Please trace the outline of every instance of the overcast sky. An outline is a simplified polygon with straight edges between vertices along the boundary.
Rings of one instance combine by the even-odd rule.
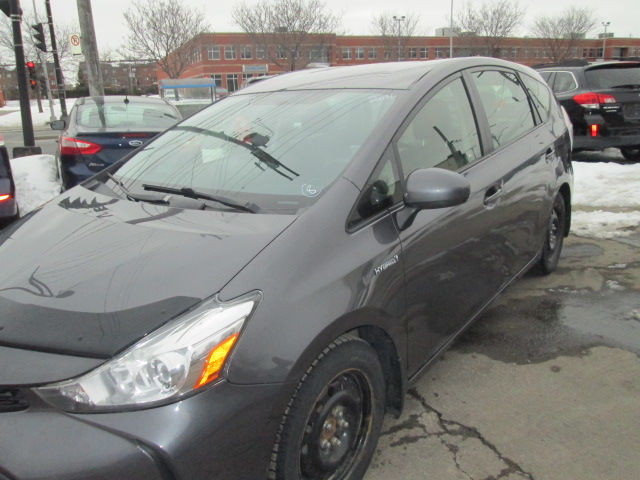
[[[446,0],[363,0],[325,0],[327,7],[339,14],[342,21],[342,34],[371,34],[371,19],[373,15],[385,11],[395,14],[415,14],[420,16],[419,34],[432,36],[435,28],[446,25],[449,14],[450,3]],[[599,21],[591,36],[602,30],[600,21],[611,21],[610,31],[614,32],[616,36],[640,36],[640,0],[582,0],[571,2],[560,0],[524,0],[520,3],[527,6],[527,13],[525,25],[518,33],[525,36],[528,32],[527,26],[531,24],[534,18],[542,14],[553,14],[559,12],[568,5],[576,5],[593,8],[594,14]],[[122,12],[130,6],[132,0],[92,0],[92,4],[99,48],[117,49],[126,33]],[[205,13],[213,32],[239,31],[231,17],[231,12],[236,1],[210,0],[176,0],[193,7],[199,7]],[[77,23],[77,8],[76,0],[51,0],[55,22]],[[24,10],[30,9],[32,0],[21,0]],[[44,12],[43,0],[36,0],[42,16]],[[463,0],[455,0],[454,8],[463,4]],[[390,4],[394,6],[393,10],[388,9]],[[475,4],[482,3],[476,0]]]

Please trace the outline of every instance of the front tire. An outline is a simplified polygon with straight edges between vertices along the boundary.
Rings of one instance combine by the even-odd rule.
[[[545,275],[549,274],[556,270],[560,256],[566,231],[566,206],[564,198],[562,194],[558,194],[555,199],[552,211],[548,222],[547,233],[538,266],[538,270]]]
[[[360,480],[365,473],[377,446],[384,415],[385,383],[382,368],[375,352],[367,342],[355,337],[343,336],[331,343],[312,364],[299,383],[286,409],[274,448],[270,478],[277,480]]]
[[[622,154],[625,158],[626,160],[633,161],[635,162],[640,161],[640,146],[636,146],[634,147],[626,147],[620,148],[620,150]]]

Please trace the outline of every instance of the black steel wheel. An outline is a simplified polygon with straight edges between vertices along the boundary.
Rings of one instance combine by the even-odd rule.
[[[556,270],[560,256],[566,231],[566,207],[564,199],[562,195],[558,194],[554,202],[553,208],[548,221],[546,237],[538,265],[538,270],[543,274],[549,274]]]
[[[640,161],[640,146],[636,146],[632,147],[626,147],[620,148],[620,150],[622,154],[625,158],[626,159],[630,161]]]
[[[275,446],[271,472],[271,478],[278,480],[361,480],[369,464],[376,447],[384,414],[385,383],[382,369],[375,351],[364,341],[358,338],[345,336],[333,342],[313,363],[300,382],[287,408]]]

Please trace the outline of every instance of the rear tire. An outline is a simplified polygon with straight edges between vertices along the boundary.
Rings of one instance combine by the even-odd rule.
[[[637,146],[633,147],[626,147],[620,148],[620,150],[625,159],[631,161],[636,161],[634,162],[640,161],[640,146]]]
[[[376,448],[382,425],[385,403],[385,383],[383,371],[376,353],[363,339],[344,335],[331,343],[312,364],[299,383],[285,411],[273,452],[269,478],[279,480],[359,480],[364,476]]]
[[[560,256],[566,231],[566,207],[563,194],[558,194],[555,199],[552,211],[548,222],[547,231],[540,259],[537,265],[537,270],[545,276],[556,270]]]

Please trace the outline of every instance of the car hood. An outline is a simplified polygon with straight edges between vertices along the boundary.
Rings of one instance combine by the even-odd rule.
[[[11,347],[12,352],[25,349],[67,356],[108,358],[166,322],[220,290],[255,256],[294,221],[294,216],[191,210],[127,201],[93,192],[79,186],[69,191],[0,234],[0,347]],[[41,376],[35,372],[24,371],[24,383]],[[9,350],[5,350],[1,360],[8,361]],[[0,368],[0,385],[5,384]],[[73,369],[65,368],[66,377]],[[86,362],[78,362],[86,369]]]

